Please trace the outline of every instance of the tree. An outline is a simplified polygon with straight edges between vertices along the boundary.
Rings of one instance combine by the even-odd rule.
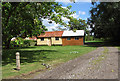
[[[85,22],[86,21],[81,19],[77,20],[78,19],[71,17],[67,17],[71,20],[68,22],[70,24],[68,25],[69,27],[68,26],[69,30],[77,31],[75,30],[84,30],[87,34],[87,23]]]
[[[82,30],[86,29],[87,25],[85,22],[86,21],[81,19],[77,20],[76,18],[71,17],[69,23],[68,21],[70,28],[70,30],[75,30],[73,29]]]
[[[120,35],[119,37],[120,33],[120,21],[119,23],[120,15],[119,17],[120,11],[120,2],[113,2],[115,3],[111,2],[106,2],[108,3],[104,2],[105,3],[101,2],[99,3],[92,3],[93,5],[92,9],[90,10],[91,16],[88,20],[88,24],[91,26],[92,30],[93,33],[94,31],[94,36],[98,38],[103,38],[112,40],[117,41],[119,41],[120,39]]]
[[[33,2],[35,3],[31,2],[23,2],[25,3],[19,2],[3,2],[2,5],[2,15],[3,13],[2,20],[2,30],[3,46],[6,46],[4,47],[9,48],[9,46],[11,38],[18,36],[22,36],[26,37],[27,35],[30,36],[36,36],[40,34],[42,32],[46,30],[47,30],[43,24],[42,26],[42,18],[47,18],[52,21],[50,22],[48,23],[52,23],[53,20],[54,21],[62,25],[65,25],[66,27],[66,23],[63,22],[61,18],[61,16],[66,17],[70,17],[68,16],[72,14],[75,12],[71,12],[68,10],[72,7],[70,6],[68,6],[68,9],[65,9],[61,7],[62,5],[57,4],[59,3],[53,2]]]

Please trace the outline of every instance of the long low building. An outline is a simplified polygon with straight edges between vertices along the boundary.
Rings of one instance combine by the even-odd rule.
[[[55,45],[60,45],[64,46],[69,45],[84,45],[84,30],[76,30],[76,32],[75,32],[71,30],[72,31],[55,31],[47,32],[40,34],[41,35],[37,37],[37,45],[50,45],[48,46]]]

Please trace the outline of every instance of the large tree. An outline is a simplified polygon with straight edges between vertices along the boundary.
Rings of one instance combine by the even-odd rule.
[[[33,2],[35,3],[31,2],[3,2],[2,5],[2,31],[3,45],[7,48],[9,48],[9,46],[11,38],[18,36],[36,36],[40,34],[42,32],[46,30],[45,26],[42,24],[42,20],[44,17],[44,19],[46,18],[50,20],[52,20],[51,22],[48,23],[52,23],[53,20],[54,21],[56,21],[55,22],[66,26],[66,22],[65,24],[62,20],[61,17],[70,17],[68,16],[72,14],[75,12],[71,12],[68,10],[72,7],[70,6],[66,7],[69,9],[65,9],[61,7],[63,6],[55,2]]]
[[[92,30],[93,33],[94,31],[94,36],[98,38],[103,38],[112,40],[119,41],[120,39],[120,35],[119,37],[120,33],[120,21],[119,23],[120,17],[120,2],[113,2],[115,3],[111,2],[102,2],[98,3],[92,3],[93,5],[92,9],[90,10],[91,16],[88,20],[88,24],[91,26]]]

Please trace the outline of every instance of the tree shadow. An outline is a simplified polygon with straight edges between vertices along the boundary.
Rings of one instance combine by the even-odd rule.
[[[17,50],[22,49],[33,48],[37,48],[34,46],[22,47],[18,47],[20,46],[16,47],[18,46],[14,47],[6,48],[2,47],[2,50],[14,50],[12,49]]]
[[[86,41],[85,46],[90,47],[105,47],[103,46],[108,47],[113,47],[120,46],[120,42],[87,42]]]
[[[22,64],[29,63],[37,62],[42,60],[49,61],[50,59],[50,58],[46,56],[49,54],[51,54],[57,52],[56,50],[3,50],[2,57],[2,64],[3,66],[9,64],[15,65],[16,63],[16,57],[15,53],[18,52],[20,52],[20,61]]]

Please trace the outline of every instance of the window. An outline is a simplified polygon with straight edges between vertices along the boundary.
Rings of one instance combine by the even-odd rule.
[[[41,38],[41,41],[44,41],[44,38]]]
[[[55,37],[55,40],[59,40],[59,37]]]
[[[79,40],[79,37],[75,37],[75,40]]]
[[[68,36],[67,40],[71,40],[70,36],[69,38]]]

